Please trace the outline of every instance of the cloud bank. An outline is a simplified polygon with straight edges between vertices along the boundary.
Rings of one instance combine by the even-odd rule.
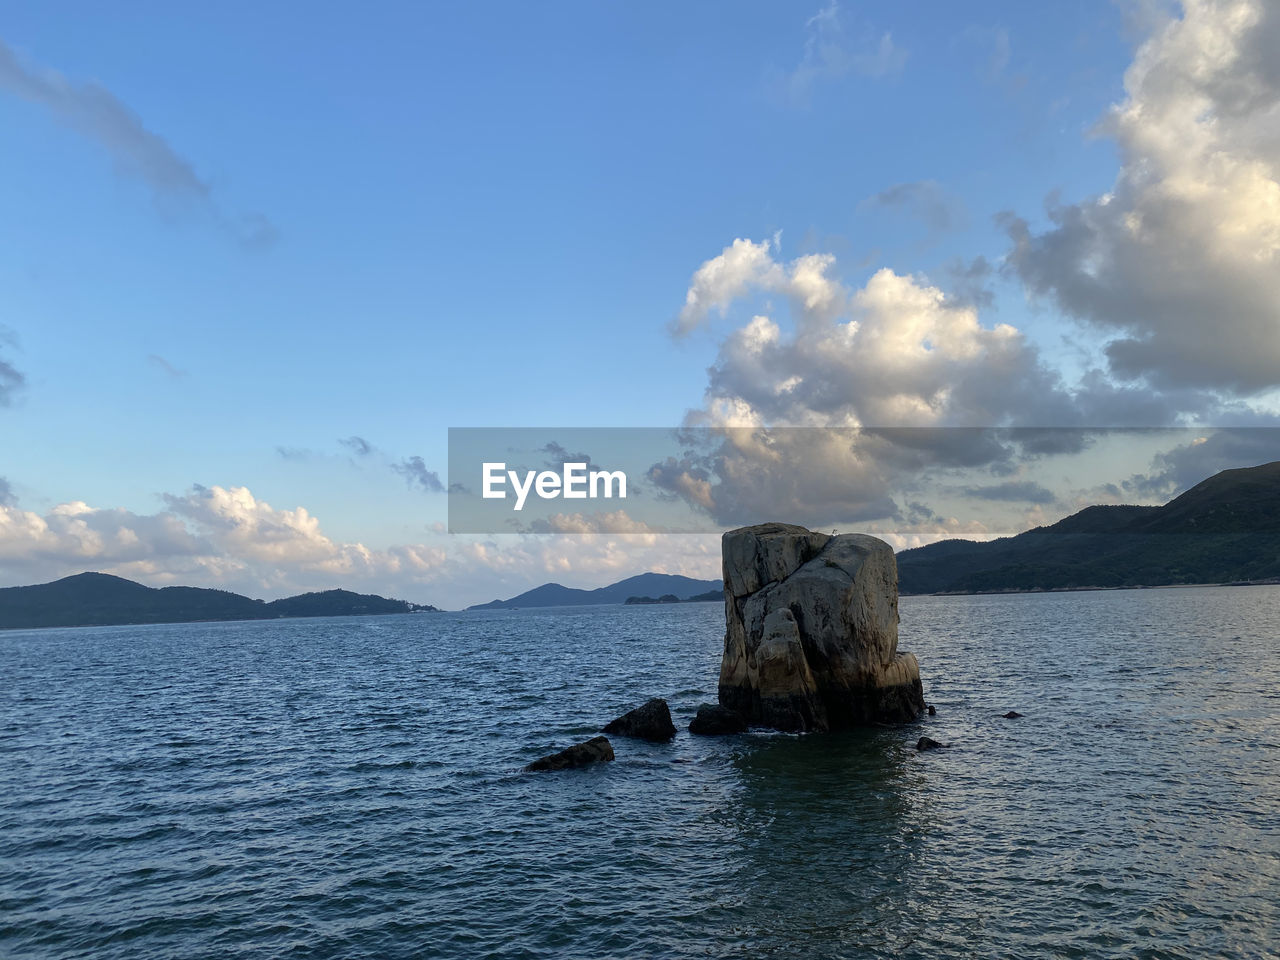
[[[164,495],[164,509],[152,515],[95,506],[79,501],[61,504],[42,514],[23,509],[0,480],[0,575],[11,582],[32,583],[90,570],[108,572],[156,586],[176,584],[217,587],[266,598],[340,586],[451,607],[513,595],[549,579],[565,578],[579,584],[599,586],[644,569],[703,577],[716,576],[719,554],[717,537],[659,537],[621,512],[604,518],[555,517],[546,528],[562,537],[512,536],[494,540],[444,536],[433,530],[424,542],[379,548],[335,540],[324,533],[319,519],[303,507],[278,509],[241,486],[196,486],[182,494]]]
[[[1280,57],[1280,6],[1259,0],[1187,0],[1180,18],[1159,14],[1125,75],[1125,96],[1100,127],[1120,148],[1121,165],[1110,192],[1077,204],[1053,203],[1044,231],[1012,213],[1000,217],[1011,245],[1002,259],[1004,270],[1057,309],[1072,330],[1101,336],[1097,362],[1070,380],[1011,324],[984,322],[978,311],[991,304],[986,257],[951,264],[952,294],[925,276],[881,268],[858,286],[845,284],[833,255],[812,253],[784,263],[772,242],[739,238],[695,270],[671,333],[679,339],[733,314],[747,314],[721,336],[701,407],[689,412],[688,423],[723,428],[722,442],[652,466],[650,481],[727,524],[766,514],[848,521],[934,522],[935,518],[903,506],[926,472],[984,469],[997,483],[970,479],[958,488],[977,501],[1044,506],[1069,499],[1022,474],[1043,457],[1086,449],[1092,426],[1276,425],[1275,392],[1280,386]],[[1271,436],[1208,432],[1204,447],[1179,445],[1129,482],[1130,493],[1150,498],[1170,493],[1221,468],[1268,458]],[[939,231],[954,222],[939,184],[925,181],[893,185],[864,203],[909,210]],[[815,17],[806,61],[822,64],[836,9]],[[954,429],[893,432],[900,428],[1066,428],[1006,437],[990,429],[966,444]],[[996,34],[998,67],[1008,62],[1008,38]],[[824,427],[826,431],[776,431],[777,426]]]

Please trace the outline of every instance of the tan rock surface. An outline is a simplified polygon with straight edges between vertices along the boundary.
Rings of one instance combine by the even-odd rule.
[[[897,652],[897,567],[891,547],[882,540],[862,534],[831,536],[788,524],[772,523],[733,530],[723,535],[722,552],[727,628],[719,687],[720,704],[744,715],[750,722],[785,730],[829,730],[876,722],[912,720],[924,707],[918,664],[913,654]]]

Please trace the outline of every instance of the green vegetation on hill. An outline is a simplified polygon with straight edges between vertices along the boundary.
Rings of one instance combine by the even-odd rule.
[[[557,583],[545,584],[507,600],[497,600],[467,608],[472,610],[505,609],[596,604],[624,604],[631,597],[652,597],[671,595],[680,600],[686,600],[698,594],[713,592],[719,597],[723,586],[720,580],[698,580],[683,576],[648,572],[593,590],[566,587]]]
[[[666,594],[657,598],[645,596],[630,596],[625,601],[625,605],[643,605],[694,602],[718,602],[724,599],[723,590],[714,590],[682,598],[672,594]]]
[[[222,590],[177,586],[155,589],[118,577],[97,573],[85,573],[44,584],[0,589],[0,628],[29,628],[67,626],[110,625],[267,619],[295,617],[404,613],[436,609],[372,595],[361,595],[340,589],[306,594],[267,603]]]
[[[314,592],[274,601],[266,605],[272,617],[302,617],[393,614],[435,609],[375,595],[363,595],[339,589],[320,592]]]
[[[899,587],[903,593],[981,592],[1242,582],[1280,578],[1280,461],[1255,467],[1224,471],[1198,484],[1164,506],[1091,506],[1050,526],[989,542],[951,540],[898,553]]]

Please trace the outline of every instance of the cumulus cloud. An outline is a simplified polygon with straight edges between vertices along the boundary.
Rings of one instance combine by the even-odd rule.
[[[0,564],[9,565],[20,562],[38,569],[76,563],[124,563],[199,554],[208,546],[175,517],[165,514],[142,516],[118,509],[97,510],[80,501],[59,504],[44,516],[20,509],[11,496],[0,504]]]
[[[776,244],[739,239],[696,270],[672,332],[680,337],[734,311],[747,316],[722,338],[701,409],[691,412],[688,422],[726,429],[723,442],[654,464],[649,479],[659,488],[725,521],[768,507],[853,518],[882,515],[909,522],[897,504],[912,494],[912,470],[957,468],[955,432],[895,436],[877,428],[1156,426],[1191,423],[1276,424],[1268,409],[1280,384],[1280,57],[1280,6],[1260,0],[1187,0],[1177,18],[1148,3],[1144,19],[1155,26],[1125,75],[1126,96],[1102,125],[1120,147],[1121,167],[1109,193],[1078,204],[1053,203],[1047,231],[1009,214],[1002,218],[1012,243],[1005,265],[1033,294],[1049,299],[1091,333],[1102,332],[1102,367],[1083,346],[1084,370],[1070,384],[1014,326],[983,321],[977,309],[991,306],[990,263],[981,257],[946,267],[955,288],[949,295],[927,278],[881,268],[858,289],[843,286],[831,256],[814,255],[782,263]],[[993,432],[969,451],[969,466],[1011,478],[1026,460],[1086,450],[1092,434],[1082,429],[1048,429],[1011,436]],[[1170,453],[1143,481],[1149,492],[1204,478],[1225,463],[1265,459],[1267,452],[1237,438]],[[949,221],[935,185],[926,182],[895,185],[867,202],[912,210],[939,228]],[[1012,479],[1003,484],[966,483],[973,500],[1049,503],[1053,492]],[[815,18],[805,60],[811,74],[830,61],[839,11],[832,6]],[[1007,31],[983,33],[992,79],[1006,72],[1012,50]],[[855,440],[776,433],[779,424],[863,428]]]
[[[856,438],[856,431],[828,430],[774,430],[738,427],[722,427],[708,433],[706,449],[688,451],[681,459],[670,458],[650,469],[648,479],[655,486],[681,498],[725,527],[759,522],[763,518],[813,525],[862,522],[895,515],[898,511],[892,498],[885,466],[871,454],[866,438]]]
[[[687,291],[684,306],[672,327],[672,333],[678,337],[684,336],[703,324],[714,310],[723,316],[731,303],[754,288],[769,290],[782,285],[787,278],[770,253],[771,242],[766,240],[758,243],[745,239],[737,239],[719,255],[703,263],[694,274]]]
[[[191,162],[179,154],[165,139],[146,127],[137,114],[105,87],[95,83],[77,84],[60,74],[22,61],[9,46],[0,40],[0,90],[46,109],[52,116],[105,149],[121,172],[139,178],[149,187],[157,203],[169,213],[185,204],[200,206],[213,212],[219,222],[247,246],[262,246],[275,240],[275,227],[260,213],[232,216],[219,209],[208,183],[197,174]]]
[[[431,574],[445,562],[444,550],[417,545],[372,550],[359,543],[335,542],[322,532],[318,519],[302,507],[280,510],[255,497],[246,487],[196,486],[185,494],[164,496],[165,509],[151,516],[113,508],[95,508],[80,500],[61,504],[43,515],[19,507],[9,496],[0,505],[0,570],[28,581],[94,569],[137,578],[156,585],[179,582],[256,592],[281,593],[361,582],[411,582]]]
[[[1109,193],[1077,204],[1056,204],[1048,211],[1053,226],[1041,232],[1012,215],[1004,221],[1014,245],[1008,262],[1028,288],[1109,337],[1104,350],[1113,376],[1166,390],[1207,389],[1245,397],[1280,386],[1280,57],[1280,6],[1263,0],[1186,0],[1181,18],[1162,18],[1125,75],[1126,100],[1114,107],[1102,127],[1118,144],[1123,164]]]
[[[313,590],[342,587],[453,607],[517,594],[551,578],[582,587],[596,587],[645,570],[708,578],[718,575],[719,536],[660,536],[619,512],[606,517],[578,518],[567,514],[548,522],[560,536],[519,535],[494,538],[443,537],[443,527],[422,530],[426,541],[378,548],[327,536],[318,518],[303,507],[276,508],[244,487],[214,485],[164,497],[164,509],[149,515],[72,501],[42,513],[24,509],[7,493],[0,504],[0,581],[29,584],[95,569],[158,586],[181,584],[223,588],[266,599]]]
[[[757,291],[784,294],[790,306],[791,328],[762,313],[726,335],[710,374],[705,413],[713,420],[748,423],[903,426],[973,425],[988,426],[1018,421],[1031,424],[1060,423],[1074,406],[1058,375],[1043,365],[1035,349],[1018,330],[1007,324],[983,326],[974,307],[951,300],[940,289],[919,278],[881,268],[859,289],[850,292],[835,274],[835,257],[811,253],[784,264],[773,259],[769,244],[739,239],[700,267],[693,276],[676,335],[707,321],[713,307],[723,312],[737,300]]]
[[[358,544],[339,547],[321,533],[318,520],[301,507],[291,510],[277,510],[267,502],[259,500],[245,487],[196,486],[184,496],[166,495],[164,499],[171,514],[191,521],[219,551],[254,561],[303,565],[346,563],[352,555],[368,560],[369,552]]]
[[[710,371],[703,407],[689,414],[688,425],[714,428],[714,440],[653,465],[648,481],[725,524],[753,522],[762,516],[784,516],[799,522],[859,522],[902,515],[895,499],[904,478],[927,468],[959,469],[1008,464],[1015,455],[1030,456],[1080,448],[1083,439],[1063,433],[1008,435],[990,428],[1079,423],[1080,411],[1076,398],[1020,332],[1008,324],[983,325],[973,304],[951,298],[922,278],[880,269],[860,288],[850,290],[839,278],[834,256],[811,254],[780,263],[770,243],[738,239],[694,272],[676,336],[761,293],[784,297],[787,317],[758,314],[725,335]]]
[[[694,271],[675,336],[747,306],[767,309],[735,324],[722,337],[701,407],[687,414],[685,450],[650,466],[647,479],[653,487],[726,525],[754,522],[765,516],[816,524],[893,521],[905,528],[917,523],[899,504],[921,501],[920,486],[935,482],[935,493],[964,493],[972,504],[1064,505],[1063,495],[1018,478],[1022,465],[1047,457],[1078,454],[1090,449],[1102,427],[1173,424],[1188,413],[1241,418],[1261,416],[1237,400],[1225,400],[1213,391],[1194,387],[1157,390],[1144,383],[1118,383],[1103,371],[1091,369],[1068,384],[1019,330],[1006,323],[983,323],[973,297],[952,297],[925,278],[880,268],[859,288],[843,283],[834,256],[812,254],[782,262],[773,243],[738,239]],[[978,279],[990,272],[986,261],[974,261],[966,269]],[[1011,479],[995,485],[973,478],[974,471]]]

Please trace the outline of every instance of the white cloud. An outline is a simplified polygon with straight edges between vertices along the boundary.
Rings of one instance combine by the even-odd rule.
[[[1009,231],[1016,244],[1009,260],[1032,292],[1050,297],[1067,313],[1103,331],[1110,370],[1118,378],[1150,382],[1160,389],[1205,388],[1247,397],[1280,385],[1280,56],[1280,5],[1262,0],[1187,0],[1181,19],[1162,18],[1154,34],[1141,46],[1125,77],[1126,99],[1114,108],[1103,127],[1119,146],[1123,162],[1114,186],[1105,196],[1052,209],[1053,228],[1038,234],[1023,221],[1010,218]]]
[[[265,599],[335,586],[452,607],[518,594],[549,579],[561,578],[579,586],[599,586],[648,569],[708,578],[718,576],[718,537],[656,535],[621,511],[595,519],[563,515],[550,521],[547,530],[560,536],[508,536],[486,539],[447,537],[433,530],[427,542],[373,548],[358,542],[338,542],[325,535],[317,518],[302,506],[279,510],[244,487],[209,486],[165,497],[166,509],[151,516],[74,501],[55,506],[43,515],[22,508],[7,495],[0,504],[0,576],[12,583],[40,582],[92,569],[157,586],[176,584],[223,588]]]
[[[780,270],[771,257],[769,240],[758,243],[743,239],[735,241],[718,256],[703,263],[694,274],[686,295],[685,304],[672,328],[674,335],[684,336],[705,322],[712,310],[718,310],[722,316],[730,304],[753,288],[771,289],[781,280]]]
[[[0,565],[31,564],[42,569],[86,561],[124,563],[159,558],[194,555],[207,547],[176,518],[169,515],[141,516],[118,509],[97,510],[80,501],[60,504],[44,516],[22,509],[11,500],[0,504]]]
[[[590,514],[576,513],[570,514],[558,513],[532,523],[530,532],[560,534],[622,534],[645,535],[643,542],[650,544],[655,543],[659,532],[644,521],[633,518],[624,510]]]
[[[1083,442],[1077,437],[1002,439],[988,428],[1075,424],[1082,416],[1078,400],[1020,332],[1008,324],[983,325],[974,305],[949,298],[926,280],[881,268],[861,288],[850,290],[839,277],[834,256],[813,254],[780,263],[769,243],[738,239],[694,272],[682,319],[684,330],[711,321],[710,305],[725,314],[737,303],[773,293],[786,299],[785,317],[758,313],[723,337],[701,407],[687,416],[688,425],[715,427],[711,441],[651,467],[649,481],[725,525],[779,519],[808,524],[850,523],[889,518],[911,527],[899,504],[903,484],[925,468],[985,468]]]
[[[1073,407],[1070,395],[1019,331],[1007,324],[983,325],[974,306],[949,300],[940,289],[918,278],[882,269],[852,294],[835,275],[835,257],[809,254],[784,264],[774,260],[768,244],[739,239],[694,272],[682,319],[684,330],[708,320],[708,303],[725,312],[734,301],[758,292],[785,294],[790,304],[791,330],[762,313],[726,335],[711,371],[702,422],[812,425],[935,426],[1062,423]]]

